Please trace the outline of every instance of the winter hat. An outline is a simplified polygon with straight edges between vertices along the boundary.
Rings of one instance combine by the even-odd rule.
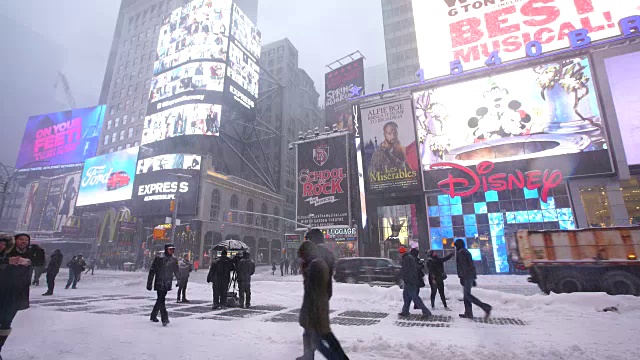
[[[30,235],[25,233],[19,233],[14,235],[14,239],[16,239],[22,236],[26,236],[28,239],[30,244],[31,239]]]
[[[456,239],[454,243],[454,245],[458,251],[459,250],[464,249],[466,245],[463,239]]]
[[[407,251],[408,250],[404,247],[400,247],[398,251],[399,251],[400,254],[405,254]]]
[[[169,244],[165,244],[164,247],[165,252],[167,252],[167,250],[171,248],[175,249],[175,245],[172,243],[167,243]]]
[[[315,228],[310,230],[305,234],[305,240],[308,240],[313,242],[316,244],[320,244],[324,242],[324,235],[320,229]]]
[[[227,254],[228,254],[226,249],[221,251],[221,256],[227,256]]]
[[[243,253],[243,257],[247,259],[250,258],[250,252],[248,251],[246,251]]]
[[[417,257],[419,254],[419,250],[417,248],[413,248],[410,250],[410,254],[415,257]]]

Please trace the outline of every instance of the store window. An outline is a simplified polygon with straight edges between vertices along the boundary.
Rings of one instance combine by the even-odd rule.
[[[627,181],[621,181],[621,186],[626,209],[629,217],[629,224],[638,226],[640,223],[640,181],[637,177]]]
[[[219,219],[220,199],[220,194],[219,190],[216,189],[212,191],[212,196],[210,210],[210,221],[216,221]]]
[[[254,218],[253,214],[251,214],[254,210],[254,203],[252,199],[250,199],[247,201],[246,210],[247,211],[246,218],[246,223],[249,225],[254,225]]]
[[[610,207],[605,186],[590,186],[588,187],[580,187],[580,194],[582,203],[584,207],[589,227],[609,227],[613,225],[610,211]]]
[[[463,198],[457,196],[453,198],[444,194],[427,197],[427,209],[431,249],[438,250],[451,249],[455,239],[464,239],[474,258],[482,263],[481,272],[488,273],[501,273],[509,271],[508,254],[511,242],[515,241],[515,233],[521,229],[537,230],[554,229],[570,230],[576,227],[567,191],[565,185],[553,189],[545,202],[539,198],[539,190],[517,189],[501,191],[478,192]]]
[[[393,259],[399,259],[398,250],[400,246],[411,247],[409,248],[418,247],[418,225],[416,213],[416,204],[409,204],[405,205],[398,205],[394,206],[378,207],[379,230],[381,245],[382,257],[387,257]]]

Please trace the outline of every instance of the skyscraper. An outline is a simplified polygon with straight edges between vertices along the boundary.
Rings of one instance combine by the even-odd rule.
[[[383,16],[384,31],[387,62],[387,67],[389,83],[389,88],[410,84],[418,81],[416,73],[420,67],[418,53],[412,6],[412,0],[381,0]]]

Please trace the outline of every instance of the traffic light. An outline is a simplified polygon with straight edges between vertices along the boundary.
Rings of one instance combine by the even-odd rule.
[[[172,213],[175,209],[175,200],[171,200],[170,205],[170,210]]]

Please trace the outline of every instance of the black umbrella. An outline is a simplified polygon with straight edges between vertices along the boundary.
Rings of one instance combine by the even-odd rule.
[[[213,247],[214,252],[215,251],[220,251],[224,250],[231,251],[247,251],[251,249],[244,243],[238,240],[224,240]]]

